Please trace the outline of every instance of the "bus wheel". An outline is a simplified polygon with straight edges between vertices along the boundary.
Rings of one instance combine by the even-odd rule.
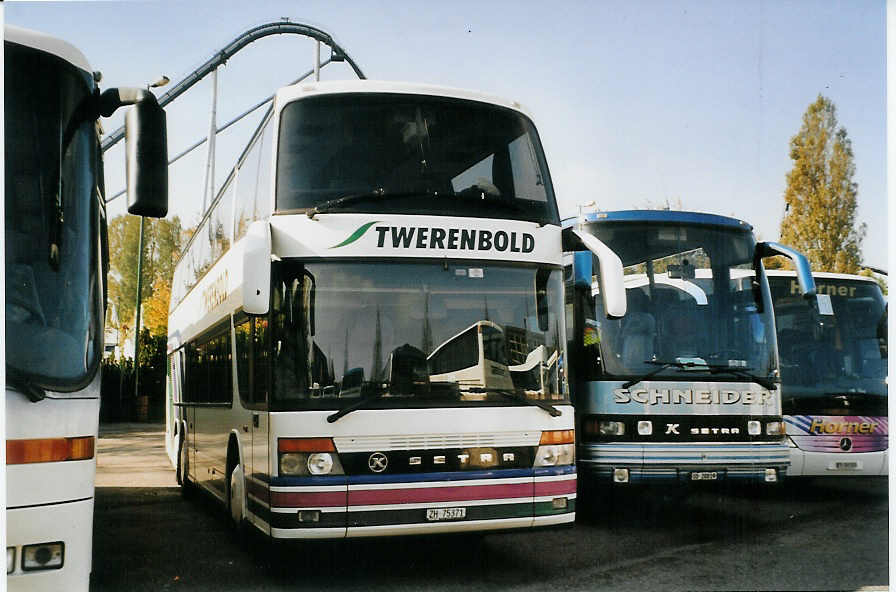
[[[239,537],[241,538],[245,530],[245,521],[246,519],[244,511],[245,489],[245,481],[241,465],[236,464],[231,471],[229,479],[229,485],[228,506],[231,522]]]
[[[188,462],[188,453],[183,431],[181,431],[181,435],[178,444],[178,450],[176,474],[177,482],[181,487],[181,491],[184,496],[190,495],[190,486],[188,474],[189,467]]]

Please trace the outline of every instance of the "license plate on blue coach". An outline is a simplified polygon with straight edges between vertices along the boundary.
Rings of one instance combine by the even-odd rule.
[[[710,472],[691,472],[691,481],[712,480],[718,480],[718,474],[715,470]]]
[[[456,507],[454,508],[437,508],[427,509],[426,515],[427,521],[435,521],[456,520],[466,518],[466,507]]]

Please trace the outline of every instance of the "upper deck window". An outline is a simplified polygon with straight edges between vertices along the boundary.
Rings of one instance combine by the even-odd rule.
[[[534,125],[519,112],[491,104],[467,100],[408,94],[381,94],[365,93],[316,96],[285,105],[281,116],[277,163],[276,210],[280,212],[309,209],[340,211],[406,213],[523,219],[559,225],[559,219],[545,159]]]

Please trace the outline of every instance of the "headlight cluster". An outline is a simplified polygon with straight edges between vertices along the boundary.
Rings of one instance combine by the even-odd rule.
[[[332,438],[279,438],[278,443],[279,472],[280,476],[306,476],[343,475],[344,471],[335,448]]]
[[[533,467],[571,465],[575,463],[575,443],[574,430],[543,431],[540,444],[536,451]]]
[[[781,421],[776,420],[774,421],[765,422],[765,427],[764,434],[770,436],[780,436],[784,435],[784,427]],[[756,420],[749,420],[747,426],[749,435],[754,436],[763,435],[762,422]]]
[[[596,437],[621,436],[626,433],[626,427],[624,421],[614,421],[602,420],[597,416],[592,415],[585,418],[582,423],[582,427],[587,439]]]

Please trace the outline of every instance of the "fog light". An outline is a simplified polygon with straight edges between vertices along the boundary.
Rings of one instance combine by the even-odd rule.
[[[652,435],[652,422],[650,421],[643,420],[638,422],[637,429],[639,435]]]
[[[40,570],[58,569],[63,566],[64,556],[64,544],[61,542],[49,543],[25,546],[22,551],[22,568],[27,571]]]
[[[777,474],[777,470],[773,468],[766,468],[765,471],[765,482],[769,482],[769,483],[778,481]]]
[[[613,478],[614,482],[619,483],[625,483],[629,482],[629,470],[625,468],[618,468],[613,471]]]
[[[755,420],[749,420],[747,426],[749,435],[761,435],[761,425],[759,421]]]
[[[320,510],[299,510],[297,514],[298,520],[300,522],[319,522],[320,518]]]
[[[7,574],[11,573],[15,568],[15,547],[7,547]]]
[[[557,498],[553,498],[552,505],[553,509],[566,509],[568,505],[567,497],[559,497]]]

